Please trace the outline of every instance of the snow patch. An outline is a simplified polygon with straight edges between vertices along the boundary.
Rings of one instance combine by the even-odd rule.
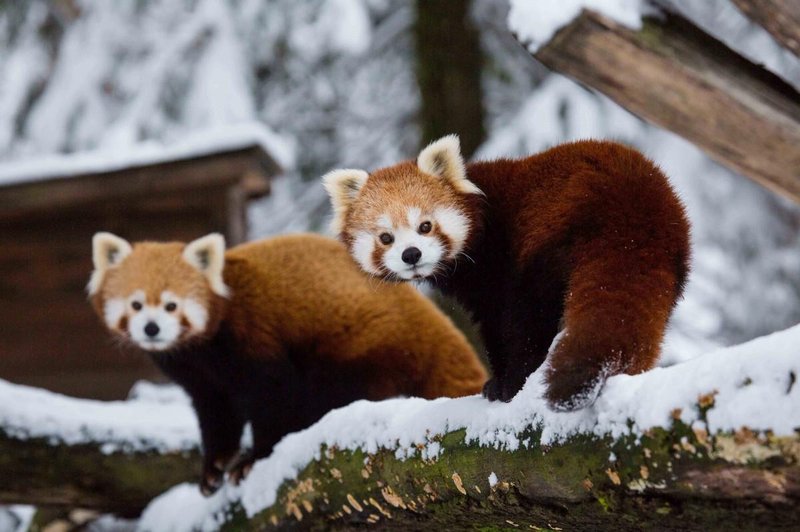
[[[641,25],[641,19],[643,8],[642,0],[561,0],[557,2],[551,2],[524,0],[511,0],[508,18],[508,26],[516,35],[519,40],[525,44],[530,52],[534,53],[543,45],[548,42],[559,29],[567,25],[585,9],[596,11],[615,20],[620,23],[633,29],[639,29]]]
[[[102,452],[157,450],[161,452],[198,449],[200,445],[199,431],[195,415],[188,401],[174,390],[160,394],[172,393],[173,401],[155,400],[153,389],[146,392],[149,397],[141,397],[124,401],[107,402],[73,398],[41,389],[13,384],[0,379],[0,425],[5,433],[16,438],[46,438],[54,444],[64,444],[71,445],[96,442],[103,442]],[[142,393],[147,387],[136,386],[137,394]]]
[[[498,478],[496,474],[493,472],[489,475],[488,480],[490,487],[494,487],[498,482]]]

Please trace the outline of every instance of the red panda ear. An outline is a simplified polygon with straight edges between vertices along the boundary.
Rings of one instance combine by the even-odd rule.
[[[206,277],[213,292],[222,297],[230,297],[230,288],[224,283],[223,274],[225,259],[225,239],[221,234],[213,233],[188,243],[182,253],[183,259],[198,270]]]
[[[131,245],[125,240],[108,232],[99,232],[94,235],[92,242],[94,270],[87,286],[87,290],[90,296],[96,294],[99,289],[106,272],[109,268],[117,265],[131,253],[132,249]]]
[[[331,228],[334,234],[338,235],[343,231],[345,215],[351,204],[367,181],[368,177],[368,173],[362,170],[352,169],[333,170],[322,177],[323,184],[331,199],[334,213],[334,217],[331,224]]]
[[[423,172],[444,178],[459,192],[464,193],[482,194],[479,188],[467,179],[465,165],[460,149],[460,142],[457,135],[448,135],[428,145],[418,156],[417,165]]]

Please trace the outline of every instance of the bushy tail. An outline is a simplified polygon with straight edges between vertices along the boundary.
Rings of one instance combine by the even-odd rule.
[[[556,410],[574,410],[593,403],[607,377],[621,373],[636,374],[652,368],[658,358],[664,333],[670,313],[681,291],[682,273],[675,268],[675,263],[665,250],[654,247],[627,250],[604,239],[594,239],[577,250],[575,256],[581,258],[572,271],[565,300],[564,323],[565,331],[548,358],[546,399]]]

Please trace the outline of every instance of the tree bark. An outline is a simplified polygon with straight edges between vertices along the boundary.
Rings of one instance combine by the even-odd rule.
[[[559,31],[548,43],[535,53],[535,57],[552,69],[565,74],[603,93],[633,113],[686,138],[707,152],[710,156],[773,190],[800,202],[800,93],[775,75],[746,60],[678,15],[671,14],[645,19],[641,30],[635,32],[595,12],[586,11]]]
[[[504,529],[508,528],[569,530],[596,529],[632,530],[653,529],[698,530],[790,528],[800,522],[800,437],[762,438],[747,431],[713,438],[679,423],[669,430],[655,429],[638,439],[633,436],[617,440],[579,435],[562,444],[505,451],[465,444],[463,430],[446,435],[440,442],[445,452],[433,462],[416,458],[400,461],[388,450],[374,455],[328,449],[321,459],[308,465],[296,480],[285,482],[275,505],[247,520],[241,508],[233,508],[227,530],[268,528],[341,529],[370,525],[382,529]],[[531,441],[538,441],[538,431],[531,431]],[[497,483],[489,485],[492,474]]]
[[[137,516],[152,499],[178,483],[198,480],[200,472],[199,452],[160,454],[154,451],[144,452],[103,452],[102,443],[69,446],[53,444],[44,439],[18,439],[7,434],[0,427],[0,504],[28,504],[43,507],[77,507],[102,511],[129,517]]]
[[[733,2],[746,16],[769,32],[780,44],[800,58],[800,4],[795,0],[733,0]]]
[[[421,96],[420,116],[423,146],[445,135],[455,133],[460,136],[462,151],[467,159],[485,139],[484,116],[481,85],[482,57],[479,32],[470,18],[471,0],[416,0],[417,18],[414,29],[416,44],[417,78]]]

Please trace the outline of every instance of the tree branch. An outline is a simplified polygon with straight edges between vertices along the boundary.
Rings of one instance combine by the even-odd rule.
[[[645,18],[641,31],[633,31],[595,12],[585,11],[536,53],[535,57],[549,67],[602,92],[633,113],[686,138],[706,151],[712,157],[777,192],[800,202],[800,93],[776,76],[743,58],[678,15],[667,14],[660,18]]]
[[[784,47],[800,58],[800,3],[792,0],[732,0],[743,14],[762,27],[767,31]]]

